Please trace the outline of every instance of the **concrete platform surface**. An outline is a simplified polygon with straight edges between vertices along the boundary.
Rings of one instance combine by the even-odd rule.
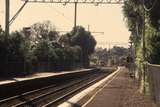
[[[143,95],[139,92],[138,84],[136,80],[132,78],[129,77],[128,70],[125,68],[121,68],[121,69],[118,75],[108,84],[99,92],[94,95],[93,94],[91,99],[86,102],[83,106],[84,107],[156,107],[152,100],[148,97]]]

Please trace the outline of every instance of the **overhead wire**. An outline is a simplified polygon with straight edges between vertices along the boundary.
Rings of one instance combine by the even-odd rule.
[[[56,12],[66,19],[71,25],[72,23],[71,19],[64,15],[64,13],[63,13],[52,6],[52,8],[49,4],[48,6],[54,10]]]
[[[20,12],[21,12],[28,2],[28,0],[25,0],[24,4],[20,7],[20,8],[12,18],[9,23],[11,25],[18,16]],[[51,7],[54,8],[54,12],[55,11],[62,16],[69,22],[72,23],[70,19],[63,14],[65,13],[63,13],[56,9],[57,8]]]

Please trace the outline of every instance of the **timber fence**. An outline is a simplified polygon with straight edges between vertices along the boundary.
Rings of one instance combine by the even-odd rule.
[[[149,85],[150,93],[155,102],[158,106],[159,107],[160,107],[160,65],[151,64],[147,63],[146,69],[147,75],[148,79],[147,77]]]

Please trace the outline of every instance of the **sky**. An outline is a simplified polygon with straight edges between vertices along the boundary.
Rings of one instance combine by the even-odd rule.
[[[122,11],[122,3],[121,5],[115,4],[113,5],[109,4],[105,4],[97,6],[93,4],[78,4],[77,13],[77,25],[81,25],[88,29],[88,24],[90,27],[90,31],[99,32],[104,32],[104,34],[100,34],[96,33],[92,34],[95,38],[97,42],[97,46],[99,47],[108,48],[110,43],[111,48],[114,45],[123,46],[127,47],[129,39],[130,33],[127,28],[124,19]],[[19,30],[25,27],[31,26],[33,24],[37,22],[42,22],[46,20],[50,20],[56,27],[57,31],[58,30],[70,31],[73,27],[74,23],[74,5],[72,4],[66,4],[68,5],[64,6],[61,4],[44,4],[32,3],[28,3],[10,27],[11,31]],[[10,0],[11,2],[11,9],[10,13],[11,17],[12,17],[24,2],[20,0]],[[5,0],[0,0],[0,26],[1,24],[3,29],[4,29],[5,15]]]

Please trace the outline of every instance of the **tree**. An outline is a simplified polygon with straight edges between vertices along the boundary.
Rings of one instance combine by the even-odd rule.
[[[160,40],[160,20],[159,22],[160,16],[159,10],[160,8],[160,1],[158,0],[126,0],[124,3],[123,10],[125,19],[127,19],[126,21],[127,25],[133,25],[133,27],[128,26],[128,29],[131,31],[132,37],[130,37],[132,42],[135,44],[136,58],[136,65],[138,68],[140,72],[138,72],[139,76],[139,80],[145,80],[142,82],[148,82],[146,81],[145,81],[147,76],[144,72],[145,70],[144,64],[141,62],[147,61],[150,63],[156,64],[160,64],[160,53],[159,49],[160,43],[159,38]],[[141,37],[135,39],[134,35],[137,33],[142,36]],[[145,84],[141,84],[141,87],[145,87],[143,85],[149,84],[147,83],[143,83]],[[138,26],[138,29],[136,29],[137,23],[142,26]],[[133,14],[134,18],[129,16],[131,15],[129,14]],[[144,43],[145,41],[145,44],[143,48],[142,45],[140,45]],[[135,1],[139,2],[138,4],[136,3],[135,2]],[[144,38],[140,38],[142,37],[143,34]],[[144,50],[146,52],[143,54]],[[139,14],[136,14],[137,13]],[[138,17],[140,18],[137,18]],[[142,32],[139,32],[140,31]]]
[[[55,54],[54,48],[51,43],[46,40],[41,40],[36,46],[34,50],[34,54],[37,58],[37,61],[40,62],[46,62],[50,60],[51,61],[56,61],[57,57],[56,52]]]
[[[109,53],[106,48],[102,49],[104,48],[99,47],[97,48],[96,48],[94,53],[91,58],[92,58],[95,64],[101,64],[99,63],[104,62],[106,64],[108,61],[108,55],[109,57],[108,53]]]
[[[7,76],[12,75],[16,75],[20,74],[19,75],[24,73],[24,69],[28,69],[31,67],[27,64],[31,63],[31,59],[30,58],[32,57],[29,57],[30,51],[29,52],[30,46],[30,44],[28,44],[24,37],[18,32],[16,32],[18,31],[14,32],[7,36],[3,33],[1,31],[0,38],[0,49],[1,69],[3,73],[1,73]],[[25,62],[25,67],[24,65]],[[17,67],[18,66],[20,67]]]
[[[159,23],[160,15],[159,11],[160,9],[160,1],[158,0],[148,0],[150,1],[144,0],[145,2],[145,7],[151,9],[150,11],[147,11],[147,13],[149,17],[149,21],[152,26],[153,27],[157,29],[159,29],[159,27],[160,21]]]
[[[130,30],[133,37],[129,38],[133,41],[132,42],[136,43],[140,41],[142,36],[143,28],[143,8],[140,1],[138,0],[126,0],[128,1],[124,1],[123,9],[124,19],[125,19],[129,32]]]
[[[110,54],[112,54],[114,56],[119,56],[117,57],[126,56],[128,53],[128,49],[123,47],[115,46],[110,50]]]
[[[79,50],[81,50],[80,54],[81,58],[81,62],[84,67],[88,67],[89,65],[89,58],[90,56],[94,51],[96,45],[96,41],[93,36],[92,36],[90,32],[86,31],[82,26],[78,26],[76,27],[72,30],[72,31],[61,36],[59,40],[60,43],[63,47],[78,46],[82,49]]]
[[[93,36],[92,36],[90,32],[86,31],[83,27],[79,26],[75,27],[77,28],[74,28],[72,32],[75,32],[72,34],[74,34],[71,39],[71,43],[73,46],[77,45],[81,47],[82,51],[82,59],[81,57],[83,64],[84,67],[88,67],[89,65],[89,58],[90,56],[94,51],[96,45],[96,41]]]
[[[1,24],[0,27],[0,34],[1,36],[4,32],[2,28],[1,29]]]
[[[31,30],[32,34],[37,38],[35,39],[40,39],[38,40],[43,39],[47,39],[51,41],[57,41],[59,36],[58,32],[56,30],[54,25],[51,25],[53,24],[49,21],[45,21],[41,23],[39,22],[32,25],[31,28],[32,32]]]
[[[71,33],[67,33],[63,35],[62,35],[59,40],[59,42],[63,47],[67,46],[71,46],[72,42],[71,44],[71,39],[73,35]]]
[[[147,39],[148,46],[147,49],[148,62],[154,64],[160,64],[160,32],[154,29],[155,30],[151,30],[150,33],[148,30],[147,34],[148,32],[148,35],[150,35]]]

